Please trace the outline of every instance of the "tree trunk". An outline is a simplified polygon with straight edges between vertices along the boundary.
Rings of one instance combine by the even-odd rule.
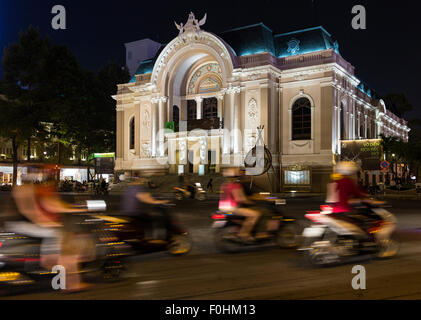
[[[13,186],[16,186],[17,182],[17,178],[18,160],[18,145],[16,141],[16,137],[13,137],[12,140],[12,149],[13,167]]]
[[[57,157],[57,164],[60,164],[61,153],[60,142],[58,142]]]

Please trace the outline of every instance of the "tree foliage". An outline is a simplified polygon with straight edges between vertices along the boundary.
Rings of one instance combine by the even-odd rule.
[[[4,77],[0,84],[0,92],[4,97],[0,102],[0,135],[12,140],[18,146],[26,142],[30,147],[30,141],[35,138],[46,143],[46,147],[52,150],[63,150],[70,146],[75,146],[79,158],[82,153],[87,154],[93,152],[109,152],[115,150],[115,101],[110,97],[117,92],[117,84],[128,82],[130,77],[127,69],[122,67],[116,63],[108,63],[96,72],[89,71],[82,68],[73,53],[65,46],[52,44],[49,39],[43,37],[36,28],[30,27],[27,31],[20,34],[17,42],[8,46],[4,52],[3,61]],[[14,162],[19,162],[18,155],[13,154]],[[57,161],[61,161],[60,152],[57,151]],[[59,147],[50,146],[57,143]]]

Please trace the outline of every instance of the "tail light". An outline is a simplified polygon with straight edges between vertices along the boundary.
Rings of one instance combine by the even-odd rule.
[[[325,213],[331,213],[333,211],[333,207],[332,207],[329,205],[321,205],[320,207],[322,212]]]
[[[225,214],[214,214],[213,216],[212,214],[212,219],[215,220],[220,220],[225,219]]]

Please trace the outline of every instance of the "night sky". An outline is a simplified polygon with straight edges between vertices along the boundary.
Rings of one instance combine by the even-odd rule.
[[[0,44],[2,48],[17,40],[19,31],[26,30],[29,25],[38,26],[43,35],[48,35],[53,42],[68,45],[84,67],[94,70],[108,61],[115,61],[123,64],[125,55],[124,43],[145,38],[150,38],[162,43],[167,42],[179,34],[173,21],[186,23],[189,11],[193,11],[200,20],[207,11],[208,18],[204,30],[216,33],[232,28],[263,22],[276,33],[281,33],[314,26],[321,25],[339,41],[341,55],[356,67],[356,75],[380,94],[403,92],[417,110],[405,117],[411,119],[414,115],[421,118],[421,104],[418,95],[421,88],[418,74],[421,70],[421,62],[419,57],[420,25],[421,16],[414,1],[388,1],[336,0],[314,1],[315,10],[311,0],[270,1],[272,0],[178,1],[139,0],[135,1],[63,0],[0,0]],[[51,29],[52,7],[57,4],[64,5],[67,11],[67,30],[55,30]],[[352,16],[351,9],[356,4],[364,5],[367,11],[367,30],[354,30],[351,25]],[[0,67],[0,78],[3,73]]]

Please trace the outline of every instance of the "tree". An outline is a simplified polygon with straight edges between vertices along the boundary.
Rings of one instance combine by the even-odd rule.
[[[47,58],[49,50],[51,46],[49,40],[42,37],[37,29],[30,27],[26,32],[20,33],[18,42],[10,45],[5,49],[3,58],[4,80],[2,85],[2,89],[8,100],[8,104],[13,105],[12,109],[19,115],[24,116],[24,119],[18,119],[20,124],[24,123],[26,127],[21,129],[21,133],[26,133],[25,138],[19,133],[19,139],[24,138],[27,143],[27,153],[28,161],[30,161],[31,151],[31,139],[36,134],[39,129],[39,124],[46,115],[46,109],[42,102],[41,95],[41,84],[44,70],[47,64]],[[14,154],[14,159],[18,156]]]
[[[12,101],[5,99],[0,99],[0,114],[2,115],[0,118],[0,135],[5,138],[11,140],[12,144],[13,178],[13,185],[16,185],[17,179],[17,170],[19,161],[18,148],[31,134],[31,129],[28,124],[33,120],[26,117],[28,107],[17,100]]]
[[[385,99],[387,105],[392,107],[392,111],[395,111],[399,113],[399,116],[402,116],[412,110],[413,110],[413,105],[407,100],[406,96],[402,93],[390,93],[392,94],[388,94],[384,97],[384,101]]]

